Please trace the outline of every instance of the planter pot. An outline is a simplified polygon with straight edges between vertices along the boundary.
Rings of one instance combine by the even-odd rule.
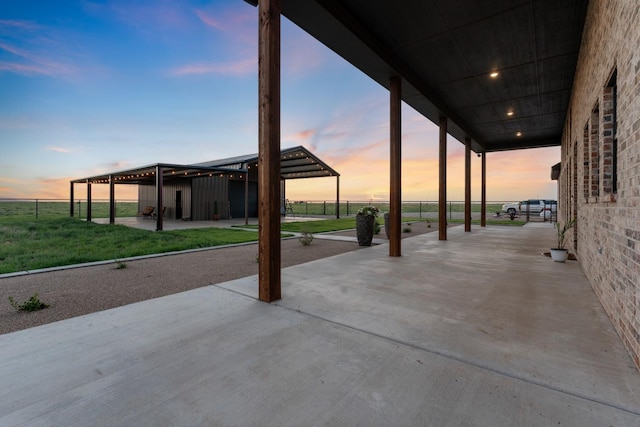
[[[556,262],[560,262],[564,263],[568,258],[568,250],[564,249],[552,249],[554,248],[550,249],[551,258]]]
[[[356,215],[356,230],[358,242],[360,246],[370,246],[373,238],[375,217],[367,215]]]

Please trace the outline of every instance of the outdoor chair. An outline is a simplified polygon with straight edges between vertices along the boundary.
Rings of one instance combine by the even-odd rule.
[[[146,206],[142,213],[141,212],[143,219],[146,218],[147,218],[151,219],[154,211],[155,209],[155,207],[151,206]]]

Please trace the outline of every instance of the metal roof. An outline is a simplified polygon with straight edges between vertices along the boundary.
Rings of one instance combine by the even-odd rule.
[[[245,173],[252,168],[257,168],[258,157],[257,153],[188,165],[158,163],[120,171],[73,180],[72,183],[109,183],[110,176],[113,176],[115,183],[122,184],[155,184],[156,167],[162,167],[164,180],[168,181],[180,179],[220,175],[229,175],[233,178],[235,174]],[[304,147],[300,146],[281,150],[281,178],[288,179],[339,176],[338,173]]]
[[[383,86],[388,88],[390,76],[402,76],[402,99],[436,124],[441,114],[449,117],[448,132],[462,142],[466,136],[472,137],[472,150],[479,152],[560,145],[584,24],[588,0],[282,0],[283,15]],[[490,77],[492,72],[500,73],[494,78]]]
[[[298,146],[281,150],[281,175],[282,179],[293,179],[319,177],[340,176],[340,174],[308,150],[303,146]],[[211,166],[221,168],[238,168],[249,169],[257,167],[258,159],[258,153],[205,162],[198,164],[200,166]]]
[[[109,183],[110,176],[113,176],[115,184],[155,184],[156,167],[161,167],[163,171],[164,182],[168,182],[180,179],[197,177],[229,175],[242,173],[246,173],[246,170],[230,170],[227,168],[222,168],[192,165],[184,165],[161,163],[157,163],[136,168],[78,179],[70,181],[73,183],[88,183],[96,184],[103,183]]]

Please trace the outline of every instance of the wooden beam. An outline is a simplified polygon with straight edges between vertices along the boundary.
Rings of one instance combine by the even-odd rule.
[[[247,171],[245,175],[245,199],[244,203],[245,217],[245,225],[248,225],[248,218],[249,212],[248,214],[249,206],[249,170],[247,167]]]
[[[465,232],[471,232],[471,138],[466,136],[465,141],[465,189],[464,212],[464,218]]]
[[[447,223],[446,212],[447,194],[446,190],[447,164],[447,117],[441,115],[439,119],[439,187],[438,216],[439,240],[447,240]]]
[[[91,201],[91,184],[92,186],[91,181],[87,180],[87,211],[86,220],[87,222],[91,222],[92,218]]]
[[[74,183],[72,182],[70,182],[70,217],[74,217]]]
[[[486,152],[482,152],[481,175],[481,227],[486,227]]]
[[[113,175],[109,175],[109,223],[111,224],[115,224],[115,182],[114,177]]]
[[[401,152],[401,79],[397,75],[390,78],[390,196],[389,229],[390,233],[389,240],[389,256],[401,256]]]
[[[267,302],[281,299],[281,280],[280,199],[280,35],[280,19],[281,7],[280,0],[259,0],[259,92],[258,96],[259,108],[258,201],[259,231],[259,300]]]
[[[156,166],[155,176],[156,180],[156,193],[157,191],[156,200],[156,231],[163,231],[163,216],[162,212],[163,208],[163,168],[159,166]]]
[[[339,219],[340,217],[340,177],[336,175],[336,218]]]

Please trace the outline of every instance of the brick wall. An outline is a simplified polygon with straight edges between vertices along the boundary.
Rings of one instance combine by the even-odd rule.
[[[637,0],[591,0],[589,7],[568,115],[563,135],[562,166],[559,187],[561,204],[560,221],[575,215],[579,224],[573,233],[575,250],[582,268],[636,365],[640,370],[640,13]]]

